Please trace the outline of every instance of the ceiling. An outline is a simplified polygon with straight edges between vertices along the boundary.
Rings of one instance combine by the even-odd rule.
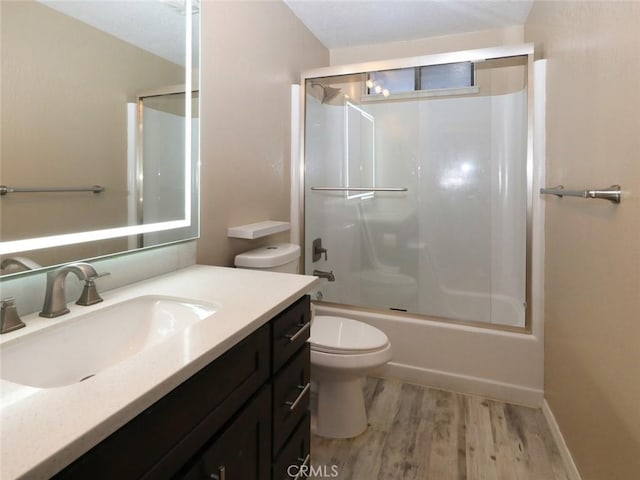
[[[129,0],[94,0],[88,1],[66,0],[37,0],[45,5],[154,54],[179,65],[185,65],[185,27],[184,0],[133,1]],[[199,38],[198,21],[193,21],[193,38]],[[193,0],[195,16],[199,11],[199,0]],[[194,63],[198,58],[198,51],[194,51],[193,57]],[[198,42],[193,42],[194,50],[198,47]]]
[[[353,46],[385,43],[499,28],[524,24],[534,0],[341,0],[284,0],[291,10],[327,48],[332,49]]]
[[[534,0],[283,0],[293,12],[326,47],[330,49],[360,45],[367,45],[424,38],[505,27],[524,24]],[[178,64],[184,65],[184,42],[177,40],[184,37],[184,0],[133,1],[129,0],[38,0],[44,4]],[[193,0],[195,15],[199,12],[200,0]],[[198,22],[194,21],[194,38],[198,38]],[[198,52],[194,50],[194,59],[198,59]]]

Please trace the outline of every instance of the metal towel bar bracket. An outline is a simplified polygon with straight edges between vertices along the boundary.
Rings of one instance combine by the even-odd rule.
[[[613,185],[607,188],[597,189],[573,190],[564,189],[564,185],[559,185],[555,187],[545,188],[540,188],[540,194],[548,194],[555,195],[559,197],[567,196],[571,196],[585,198],[605,199],[617,204],[621,203],[621,189],[620,185]]]

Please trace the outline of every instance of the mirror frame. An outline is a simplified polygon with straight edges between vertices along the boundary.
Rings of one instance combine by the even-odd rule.
[[[194,187],[193,182],[198,180],[199,175],[194,175],[191,152],[192,146],[191,134],[192,134],[191,122],[185,121],[185,213],[183,219],[142,225],[129,226],[30,238],[19,240],[0,242],[0,255],[26,252],[41,249],[137,235],[148,233],[172,230],[192,226],[192,204],[191,195]],[[186,29],[185,56],[185,86],[185,118],[192,118],[192,92],[196,92],[200,88],[187,87],[193,85],[193,9],[192,0],[184,0],[186,9],[185,19]],[[13,276],[17,274],[29,273],[36,270],[27,270],[1,276]],[[111,254],[128,253],[138,251],[140,247],[130,250],[115,252]],[[188,241],[199,236],[199,227],[194,237],[190,237],[178,241]],[[47,265],[43,269],[52,267]]]

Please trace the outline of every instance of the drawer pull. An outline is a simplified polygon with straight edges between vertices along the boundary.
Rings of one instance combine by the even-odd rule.
[[[298,404],[309,390],[311,385],[312,384],[308,383],[304,386],[300,385],[297,388],[301,390],[301,391],[297,397],[294,401],[286,401],[285,404],[289,406],[289,411],[294,411]]]
[[[210,478],[213,480],[225,480],[226,478],[226,474],[225,467],[221,465],[218,469],[218,474],[212,473],[210,474]]]
[[[308,473],[307,469],[303,468],[309,463],[310,459],[310,454],[307,454],[307,455],[304,459],[299,457],[298,460],[303,462],[302,463],[298,471],[298,473],[294,479],[294,480],[298,480],[302,475],[306,475]]]
[[[305,323],[299,323],[296,325],[300,327],[298,331],[294,334],[288,334],[284,336],[289,339],[290,342],[294,342],[297,338],[310,328],[311,324],[309,322]]]

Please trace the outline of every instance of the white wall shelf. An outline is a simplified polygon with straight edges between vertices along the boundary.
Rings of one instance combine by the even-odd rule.
[[[255,239],[290,230],[290,222],[274,221],[269,220],[250,224],[232,227],[228,227],[228,237],[234,238],[251,239]]]

